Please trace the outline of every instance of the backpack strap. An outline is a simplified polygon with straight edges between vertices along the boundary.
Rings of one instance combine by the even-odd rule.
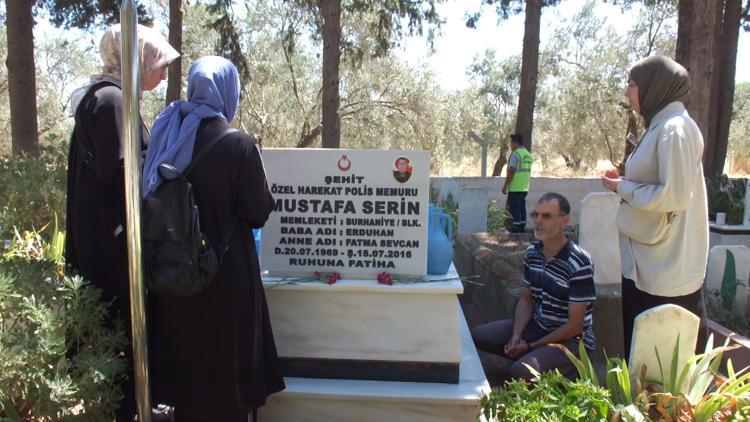
[[[232,128],[231,127],[226,129],[222,132],[213,138],[206,142],[203,146],[201,150],[192,160],[188,167],[182,173],[186,178],[195,167],[205,156],[211,149],[228,136],[239,131],[238,129]]]
[[[216,136],[205,143],[200,151],[192,160],[188,167],[182,173],[185,179],[195,167],[205,156],[211,149],[231,134],[239,132],[239,130],[229,127]],[[228,231],[222,238],[222,242],[218,244],[215,251],[220,262],[222,262],[225,255],[229,248],[229,243],[239,221],[239,217],[235,216]]]
[[[221,243],[217,245],[216,252],[220,264],[222,262],[229,248],[229,243],[234,232],[239,222],[239,217],[235,216],[231,224],[230,228],[224,236]]]

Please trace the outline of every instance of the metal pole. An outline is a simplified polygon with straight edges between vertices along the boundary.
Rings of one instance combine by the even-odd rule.
[[[487,175],[487,168],[488,150],[488,146],[486,142],[485,142],[481,144],[482,153],[481,164],[481,177],[486,177]]]
[[[488,142],[480,137],[480,136],[473,131],[470,130],[468,133],[469,137],[480,145],[482,149],[481,173],[481,177],[486,177],[487,171]]]
[[[148,358],[145,309],[144,303],[145,291],[143,284],[141,256],[141,230],[140,214],[141,206],[140,159],[141,153],[139,101],[140,87],[136,5],[134,0],[121,0],[121,60],[123,99],[122,116],[122,134],[121,139],[124,144],[124,162],[126,217],[130,290],[132,337],[136,397],[139,421],[144,422],[151,422],[151,408],[148,377]]]

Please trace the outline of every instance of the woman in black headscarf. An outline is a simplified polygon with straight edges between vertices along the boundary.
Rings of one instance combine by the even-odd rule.
[[[617,216],[622,270],[622,300],[626,358],[630,352],[634,319],[643,311],[659,305],[671,303],[684,307],[701,318],[698,347],[704,346],[705,326],[705,308],[702,289],[707,260],[708,236],[707,200],[702,165],[703,139],[699,129],[684,107],[690,93],[690,82],[687,70],[675,61],[663,56],[652,56],[637,62],[631,69],[625,94],[632,108],[644,118],[646,130],[635,149],[626,161],[624,174],[621,178],[615,170],[608,171],[602,178],[603,186],[621,196],[621,206]]]

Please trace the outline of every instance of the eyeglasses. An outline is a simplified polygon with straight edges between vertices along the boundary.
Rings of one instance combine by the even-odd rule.
[[[545,220],[549,220],[555,217],[565,216],[567,214],[553,214],[548,212],[544,212],[540,213],[536,211],[532,211],[529,215],[533,219],[539,218],[540,217]]]

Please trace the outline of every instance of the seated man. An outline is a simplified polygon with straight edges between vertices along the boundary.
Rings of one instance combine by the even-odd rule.
[[[530,380],[533,376],[524,364],[528,364],[540,372],[557,369],[565,376],[573,378],[577,375],[576,369],[563,352],[548,345],[554,343],[561,344],[577,355],[579,342],[583,341],[587,350],[592,350],[595,344],[592,326],[593,303],[596,299],[593,277],[593,267],[590,256],[562,233],[569,222],[570,205],[566,198],[556,193],[546,193],[540,199],[530,214],[534,227],[534,234],[538,240],[528,247],[524,256],[523,288],[512,319],[492,322],[475,328],[471,333],[478,349],[507,357],[515,361],[510,370],[510,377]]]

